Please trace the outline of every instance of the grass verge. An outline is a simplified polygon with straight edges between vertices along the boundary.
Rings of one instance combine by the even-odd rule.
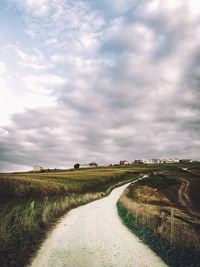
[[[191,267],[195,267],[200,266],[200,255],[197,251],[179,248],[172,246],[168,240],[163,239],[160,235],[149,228],[138,222],[137,218],[132,215],[122,204],[119,200],[117,204],[118,213],[123,223],[147,245],[158,255],[162,258],[164,262],[170,266],[179,267],[184,266]]]

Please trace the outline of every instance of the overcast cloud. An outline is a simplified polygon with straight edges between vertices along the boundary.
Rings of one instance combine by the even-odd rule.
[[[135,158],[170,157],[200,159],[200,2],[196,0],[151,0],[140,1],[136,0],[104,0],[100,1],[84,0],[2,0],[0,4],[0,171],[6,171],[30,169],[32,165],[38,164],[49,168],[70,167],[76,162],[83,163],[94,161],[101,163],[113,163],[125,158],[132,162]]]

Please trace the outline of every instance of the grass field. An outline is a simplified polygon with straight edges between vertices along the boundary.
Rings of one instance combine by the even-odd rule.
[[[148,178],[140,181],[133,185],[130,185],[121,197],[118,203],[118,211],[124,222],[131,230],[139,235],[145,243],[146,243],[157,253],[171,266],[200,266],[200,200],[199,196],[200,188],[200,175],[198,171],[200,167],[200,163],[192,163],[194,164],[178,165],[174,168],[151,173]]]
[[[22,267],[27,265],[31,257],[38,248],[41,242],[45,237],[49,229],[51,229],[58,219],[65,213],[71,209],[78,206],[100,198],[106,195],[115,187],[128,182],[134,180],[142,174],[147,173],[152,173],[156,171],[172,171],[182,166],[181,164],[163,165],[132,165],[121,167],[112,167],[75,170],[68,170],[50,171],[39,173],[8,173],[0,174],[0,267]]]
[[[77,170],[73,170],[51,171],[39,173],[14,173],[0,174],[0,267],[22,267],[26,265],[33,254],[37,249],[40,243],[44,238],[47,232],[58,219],[59,217],[72,208],[102,197],[109,193],[113,188],[119,185],[135,179],[139,176],[141,172],[145,173],[160,167],[153,166],[139,166],[97,168]]]

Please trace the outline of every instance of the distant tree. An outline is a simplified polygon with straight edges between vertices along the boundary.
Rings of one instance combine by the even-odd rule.
[[[77,163],[74,165],[74,169],[79,169],[80,165],[81,164]]]

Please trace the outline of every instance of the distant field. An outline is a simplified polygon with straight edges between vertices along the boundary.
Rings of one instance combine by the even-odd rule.
[[[192,164],[178,165],[174,168],[155,172],[150,174],[149,178],[139,181],[135,184],[129,186],[120,199],[118,203],[118,210],[125,223],[159,254],[160,254],[167,263],[171,266],[192,266],[190,267],[200,266],[200,183],[200,163],[190,163]]]
[[[25,173],[3,174],[0,175],[0,195],[1,200],[6,200],[17,199],[22,200],[32,198],[43,198],[47,196],[51,197],[54,196],[65,196],[74,193],[99,192],[106,189],[110,184],[115,183],[120,180],[121,180],[124,174],[128,175],[130,172],[131,176],[134,173],[140,172],[141,168],[94,168],[92,169],[88,169],[65,171],[57,171],[37,173]]]
[[[2,201],[5,200],[17,199],[21,200],[33,198],[43,198],[46,196],[52,197],[53,196],[61,196],[68,195],[72,193],[100,192],[105,190],[109,186],[113,183],[114,184],[123,178],[125,174],[126,179],[130,173],[130,177],[134,173],[144,173],[159,169],[169,168],[171,165],[131,165],[127,166],[121,167],[116,167],[96,168],[65,171],[52,171],[37,173],[30,172],[26,173],[16,173],[0,174],[0,198]]]

